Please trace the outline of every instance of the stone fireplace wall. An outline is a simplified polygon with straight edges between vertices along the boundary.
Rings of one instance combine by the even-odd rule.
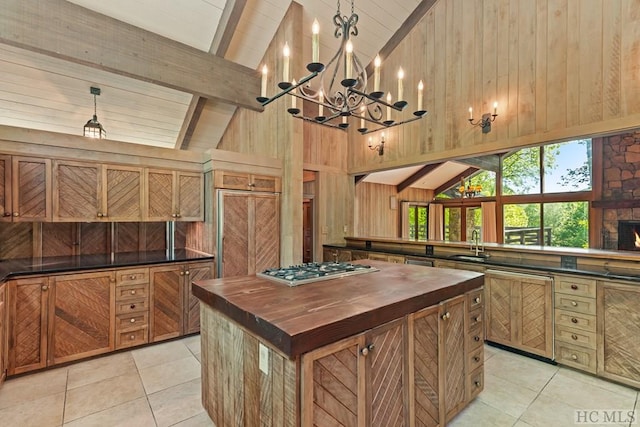
[[[640,220],[640,130],[636,132],[602,138],[603,146],[603,168],[602,201],[612,202],[603,209],[603,222],[602,226],[603,238],[603,249],[609,249],[618,250],[618,220]],[[638,201],[637,206],[632,202],[633,200]]]

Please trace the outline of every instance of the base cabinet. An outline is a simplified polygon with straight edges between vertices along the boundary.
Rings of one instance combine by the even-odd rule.
[[[48,365],[54,365],[93,356],[114,350],[114,332],[113,328],[115,316],[115,274],[111,271],[94,273],[84,273],[56,276],[50,279],[52,283],[50,290],[49,330],[50,334],[48,357]]]
[[[491,270],[487,270],[485,277],[486,307],[486,336],[487,340],[513,347],[548,358],[553,358],[553,313],[552,296],[553,280],[549,277]]]
[[[7,374],[7,332],[6,334],[7,326],[6,293],[6,284],[0,284],[0,386],[4,381]]]
[[[640,287],[616,282],[598,283],[597,295],[598,305],[598,346],[597,369],[598,375],[636,387],[640,387]]]

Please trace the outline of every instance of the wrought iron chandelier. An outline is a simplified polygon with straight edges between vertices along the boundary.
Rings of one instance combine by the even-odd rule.
[[[404,73],[401,67],[398,72],[398,87],[397,100],[393,102],[391,93],[380,91],[380,59],[377,55],[374,64],[374,86],[372,91],[368,91],[366,70],[353,50],[352,38],[358,35],[358,16],[354,10],[354,0],[351,0],[351,13],[349,17],[341,15],[339,0],[336,13],[333,18],[335,26],[334,36],[342,40],[336,53],[326,65],[319,61],[319,26],[316,19],[313,24],[312,43],[312,61],[306,67],[310,74],[298,80],[289,81],[289,62],[290,50],[286,42],[283,51],[283,79],[278,85],[280,92],[270,98],[266,96],[267,65],[262,66],[262,76],[261,95],[256,99],[263,107],[286,94],[291,95],[291,106],[287,110],[293,117],[319,124],[344,130],[349,127],[349,117],[359,120],[359,133],[364,134],[407,123],[420,119],[428,112],[423,109],[422,100],[424,87],[422,81],[418,84],[418,105],[411,118],[399,121],[393,120],[392,111],[402,112],[408,104],[404,97],[403,85]],[[297,105],[297,98],[318,105],[317,115],[312,117],[305,116],[304,112]],[[319,87],[312,88],[309,82],[320,75]]]

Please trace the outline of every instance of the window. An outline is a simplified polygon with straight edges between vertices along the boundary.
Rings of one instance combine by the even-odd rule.
[[[415,240],[427,240],[428,220],[428,208],[424,205],[409,205],[408,210],[408,218],[409,238]]]
[[[445,232],[444,239],[450,241],[472,241],[472,234],[475,229],[481,234],[482,228],[482,212],[480,206],[475,206],[471,207],[444,207],[444,216]]]
[[[563,143],[551,144],[543,147],[545,160],[544,165],[544,193],[555,193],[577,191],[591,191],[591,140],[580,140]]]
[[[540,147],[519,150],[505,157],[502,163],[502,195],[512,195],[533,194],[540,193]]]

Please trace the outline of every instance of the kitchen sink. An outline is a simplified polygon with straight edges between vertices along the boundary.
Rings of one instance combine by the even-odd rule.
[[[484,262],[487,260],[488,256],[484,255],[477,255],[459,254],[449,256],[450,260],[451,259],[463,261],[480,262]]]

